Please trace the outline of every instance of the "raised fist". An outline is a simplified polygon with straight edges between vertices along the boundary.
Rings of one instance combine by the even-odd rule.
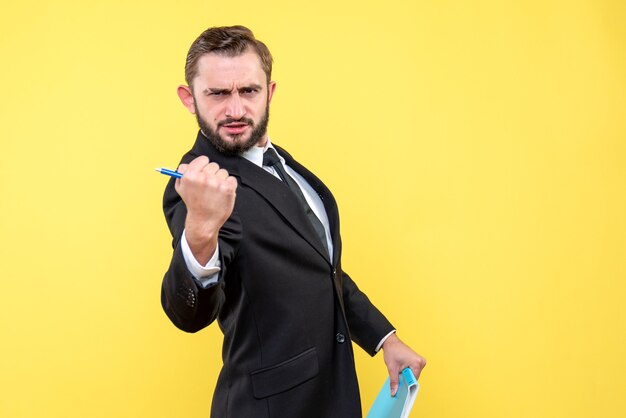
[[[199,263],[204,264],[211,256],[217,244],[217,237],[219,230],[231,214],[233,210],[236,195],[237,181],[216,163],[212,162],[205,156],[201,156],[194,159],[188,164],[182,164],[178,167],[178,171],[183,174],[182,178],[176,180],[175,185],[176,190],[186,205],[187,211],[185,226],[185,235],[191,250]]]

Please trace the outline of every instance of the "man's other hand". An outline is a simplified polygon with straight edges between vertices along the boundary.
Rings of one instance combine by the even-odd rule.
[[[394,332],[384,343],[382,347],[384,354],[384,360],[389,373],[390,379],[391,396],[395,396],[398,388],[399,375],[403,369],[410,367],[417,380],[426,364],[426,360],[402,342]]]

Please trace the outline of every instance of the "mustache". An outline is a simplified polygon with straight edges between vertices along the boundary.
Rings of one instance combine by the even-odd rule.
[[[254,126],[254,122],[253,120],[248,118],[243,117],[239,119],[229,118],[227,118],[218,122],[217,126],[218,128],[228,124],[235,123],[244,123],[249,125],[250,126]]]

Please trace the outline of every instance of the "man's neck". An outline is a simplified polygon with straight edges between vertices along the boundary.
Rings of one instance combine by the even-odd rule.
[[[256,146],[259,147],[265,147],[267,143],[268,139],[268,137],[269,136],[265,135],[257,142]]]

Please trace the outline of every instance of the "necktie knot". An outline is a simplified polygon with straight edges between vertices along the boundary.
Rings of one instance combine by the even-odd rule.
[[[273,148],[269,148],[264,152],[263,157],[263,165],[272,167],[279,163],[280,163],[280,159],[278,155],[274,149]]]

